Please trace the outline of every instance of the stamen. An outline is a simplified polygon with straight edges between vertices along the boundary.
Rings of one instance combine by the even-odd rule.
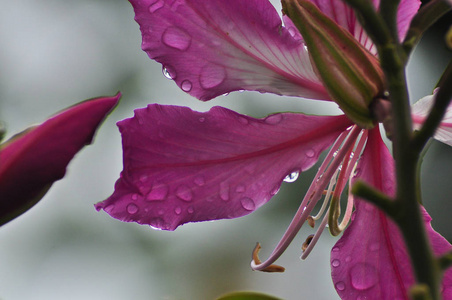
[[[314,217],[310,216],[308,216],[307,221],[308,225],[312,228],[316,227],[315,226],[315,221]]]
[[[314,236],[314,234],[312,234],[308,236],[303,244],[301,250],[302,248],[302,250],[304,253],[310,244]]]
[[[364,131],[363,134],[359,140],[355,150],[352,153],[353,147],[349,151],[349,155],[344,158],[343,169],[339,175],[338,183],[337,185],[330,204],[330,211],[329,215],[328,222],[330,233],[334,236],[339,235],[346,227],[351,217],[352,212],[353,208],[353,198],[350,193],[348,198],[346,212],[340,224],[338,224],[338,220],[340,215],[340,197],[345,186],[347,181],[346,179],[349,178],[349,186],[351,186],[351,174],[353,174],[356,168],[357,161],[362,151],[367,140],[367,131]]]
[[[361,130],[357,125],[351,127],[351,130],[342,133],[335,142],[328,153],[326,158],[320,167],[301,204],[285,233],[267,260],[263,262],[253,260],[251,263],[251,267],[255,270],[264,270],[280,257],[283,252],[285,251],[296,235],[314,208],[319,199],[321,198],[323,191],[338,168],[349,149],[353,147],[361,131]],[[324,229],[327,223],[323,221],[321,225]],[[313,242],[317,238],[319,237],[314,236]]]
[[[327,222],[327,216],[325,216],[322,221],[319,227],[313,236],[309,243],[307,247],[303,252],[300,258],[303,260],[305,260],[311,252],[314,247],[319,239],[322,233],[326,226]],[[327,213],[328,215],[328,210]]]
[[[279,272],[284,272],[285,270],[285,268],[281,266],[273,264],[263,269],[258,270],[264,272],[272,272],[270,273]],[[262,264],[258,256],[258,254],[261,248],[260,243],[257,243],[253,251],[252,256],[252,263],[253,263],[256,265]]]

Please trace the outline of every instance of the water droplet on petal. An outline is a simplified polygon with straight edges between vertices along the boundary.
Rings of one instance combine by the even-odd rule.
[[[156,230],[169,229],[169,225],[161,218],[154,218],[150,220],[150,224],[148,225],[152,226],[150,227]]]
[[[239,122],[243,124],[243,125],[247,125],[249,124],[249,120],[247,118],[240,116],[237,117],[237,118]]]
[[[226,73],[223,67],[222,67],[215,65],[210,64],[202,68],[201,73],[199,79],[200,85],[205,89],[210,89],[218,86],[219,85],[224,81],[226,77]]]
[[[340,251],[340,248],[338,246],[334,246],[332,249],[332,252],[336,252]]]
[[[155,12],[164,6],[164,2],[161,0],[157,0],[155,1],[150,5],[149,9],[150,13],[154,13]]]
[[[186,92],[190,92],[192,88],[192,84],[189,80],[185,80],[183,81],[182,81],[181,85],[181,89]]]
[[[255,203],[251,198],[245,197],[240,200],[242,207],[246,210],[251,211],[255,210]]]
[[[340,264],[340,260],[336,259],[334,259],[331,264],[333,267],[337,267],[340,266],[341,262]]]
[[[205,180],[203,176],[197,176],[196,178],[195,176],[194,183],[198,186],[203,186],[205,184]]]
[[[267,124],[275,125],[281,122],[283,118],[283,115],[281,114],[273,114],[275,115],[271,115],[264,119]]]
[[[162,42],[167,46],[178,50],[183,51],[187,50],[191,43],[191,36],[186,32],[182,29],[175,27],[168,27],[165,31],[162,36]]]
[[[138,210],[138,206],[132,203],[128,205],[126,209],[128,210],[126,211],[130,214],[134,214],[137,213],[139,209]]]
[[[220,190],[219,195],[220,193],[220,198],[224,201],[228,201],[229,199],[229,185],[227,183],[223,182],[220,185]]]
[[[275,186],[270,192],[270,195],[273,196],[277,194],[279,192],[280,188],[279,186]]]
[[[199,122],[204,123],[205,121],[205,117],[201,117],[197,120],[199,120]]]
[[[187,210],[188,213],[192,214],[194,211],[194,210],[193,206],[189,206]]]
[[[182,200],[187,202],[192,200],[193,196],[192,190],[187,186],[185,185],[180,185],[176,190],[176,196]]]
[[[291,183],[297,180],[299,176],[299,171],[294,171],[290,173],[283,179],[286,182]]]
[[[166,184],[157,184],[153,186],[151,190],[148,194],[146,198],[147,201],[158,201],[165,200],[166,197],[168,193],[169,188],[168,187]]]
[[[370,288],[376,285],[378,281],[378,274],[376,268],[368,264],[364,263],[359,263],[350,270],[350,276],[352,285],[355,289],[360,290],[365,290]]]
[[[172,67],[168,66],[162,66],[162,72],[165,77],[172,80],[176,78],[176,73]]]
[[[308,149],[305,154],[308,158],[313,158],[315,155],[315,151],[312,149]]]
[[[175,208],[174,212],[178,215],[180,215],[182,211],[181,206],[180,208],[179,206]]]
[[[336,283],[335,287],[336,287],[337,290],[341,291],[345,290],[345,283],[341,281],[341,282]]]
[[[241,193],[245,192],[246,188],[243,184],[239,184],[236,188],[235,190],[237,193]]]
[[[134,194],[131,196],[132,200],[137,200],[138,198],[138,194]]]

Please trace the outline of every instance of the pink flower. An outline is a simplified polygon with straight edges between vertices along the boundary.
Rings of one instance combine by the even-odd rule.
[[[10,140],[0,146],[0,224],[4,224],[23,213],[37,203],[44,195],[54,182],[64,177],[68,163],[81,148],[91,142],[97,127],[118,102],[120,94],[113,97],[98,98],[80,103],[50,118],[40,125],[31,128],[15,136]]]
[[[348,181],[358,178],[392,196],[395,187],[393,159],[381,138],[379,128],[362,130],[345,116],[310,116],[297,113],[277,113],[261,119],[251,118],[217,106],[205,113],[195,112],[185,107],[153,105],[135,111],[135,116],[118,123],[123,139],[124,169],[112,195],[95,206],[123,221],[147,224],[157,229],[172,230],[183,223],[238,217],[249,214],[267,202],[277,193],[283,180],[294,181],[299,173],[311,167],[318,159],[321,152],[331,147],[293,220],[277,247],[266,261],[260,263],[256,255],[251,267],[258,270],[268,270],[293,239],[304,222],[322,219],[315,235],[307,240],[303,257],[308,255],[331,215],[330,230],[337,235],[350,223],[332,251],[332,277],[339,295],[345,299],[407,299],[407,290],[415,282],[410,263],[402,238],[396,225],[374,206],[350,195],[343,221],[338,223],[340,197]],[[204,101],[235,90],[249,90],[321,100],[330,100],[328,93],[314,71],[302,37],[287,17],[283,17],[285,26],[268,0],[213,0],[209,1],[195,0],[131,0],[143,37],[142,47],[152,59],[162,63],[164,70],[181,89]],[[313,2],[339,25],[346,29],[366,48],[375,55],[376,49],[357,21],[352,9],[339,0]],[[402,0],[399,6],[398,21],[399,35],[403,37],[420,4],[418,0]],[[426,227],[437,255],[451,249],[451,245],[430,227],[430,216],[420,207],[424,211]],[[447,272],[443,280],[444,298],[452,299],[452,272]],[[322,197],[325,205],[317,216],[310,216],[314,207]],[[330,198],[333,203],[327,208]]]

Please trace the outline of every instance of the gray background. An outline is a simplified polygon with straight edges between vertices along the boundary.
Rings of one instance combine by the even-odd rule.
[[[275,246],[298,206],[313,175],[311,171],[302,174],[296,183],[284,183],[280,193],[260,210],[244,218],[186,225],[173,232],[155,231],[146,226],[119,222],[102,212],[96,212],[93,204],[109,196],[122,168],[121,141],[115,122],[133,115],[133,109],[156,103],[184,105],[204,111],[217,104],[257,117],[278,111],[296,111],[321,114],[338,113],[334,104],[248,92],[230,94],[204,104],[178,90],[174,83],[163,76],[160,65],[150,60],[140,48],[141,36],[129,3],[124,0],[93,1],[18,0],[3,1],[0,13],[0,119],[6,123],[9,135],[35,123],[39,123],[59,110],[85,99],[103,95],[113,95],[119,90],[124,94],[120,105],[99,130],[94,145],[83,150],[69,166],[66,178],[56,184],[40,203],[21,217],[0,228],[0,300],[26,299],[210,299],[232,290],[253,290],[270,293],[286,299],[337,299],[330,277],[329,252],[337,239],[325,233],[307,261],[299,261],[301,243],[312,230],[304,227],[292,245],[278,262],[288,268],[285,274],[267,274],[250,271],[250,254],[257,240],[263,244],[262,259]],[[452,186],[450,174],[452,163],[450,148],[435,141],[426,157],[423,169],[424,202],[434,218],[434,226],[451,241],[450,219]],[[417,99],[429,94],[451,56],[442,43],[442,31],[432,31],[416,51],[408,69],[412,99]],[[279,10],[279,1],[273,1]]]

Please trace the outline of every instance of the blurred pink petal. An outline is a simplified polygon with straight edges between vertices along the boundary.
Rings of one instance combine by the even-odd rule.
[[[189,222],[239,217],[250,213],[265,203],[276,194],[284,178],[292,172],[301,172],[312,166],[317,160],[320,153],[331,145],[340,133],[350,126],[351,122],[344,116],[317,117],[291,113],[274,114],[262,119],[251,118],[220,107],[215,107],[206,113],[195,112],[186,107],[149,105],[147,109],[137,109],[133,118],[122,121],[118,124],[123,137],[124,169],[116,184],[114,194],[106,200],[96,205],[97,210],[103,209],[112,216],[123,221],[134,221],[141,224],[147,224],[160,229],[173,230],[179,225]]]
[[[407,292],[415,281],[409,257],[402,237],[397,226],[383,213],[373,205],[361,199],[355,198],[355,211],[351,223],[331,252],[332,277],[336,290],[342,299],[407,299]],[[381,139],[378,128],[370,132],[367,146],[357,168],[359,179],[364,181],[389,195],[393,195],[395,187],[394,170],[394,163],[391,155]],[[452,246],[440,235],[431,228],[430,223],[431,219],[423,207],[419,207],[425,216],[426,228],[436,254],[439,255],[451,250]],[[443,281],[444,288],[451,287],[452,273],[448,271]],[[445,299],[449,299],[450,290],[443,294]]]
[[[422,125],[430,111],[433,104],[434,99],[434,95],[430,95],[423,98],[416,102],[412,107],[412,111],[413,125],[415,129],[420,129]],[[446,111],[446,113],[440,125],[437,129],[435,133],[434,138],[452,147],[452,102]]]
[[[3,224],[21,214],[35,204],[45,193],[52,183],[62,178],[65,174],[67,165],[77,152],[92,141],[95,131],[102,121],[118,102],[120,94],[113,97],[105,97],[86,101],[69,108],[44,122],[44,123],[18,135],[1,146],[0,155],[0,224]]]
[[[282,26],[281,19],[269,1],[255,0],[212,0],[208,1],[200,0],[156,0],[130,0],[143,36],[142,49],[148,53],[149,57],[161,63],[180,88],[201,100],[209,100],[219,95],[238,90],[247,90],[327,100],[328,95],[314,72],[306,49],[299,39],[293,38],[286,28]]]

